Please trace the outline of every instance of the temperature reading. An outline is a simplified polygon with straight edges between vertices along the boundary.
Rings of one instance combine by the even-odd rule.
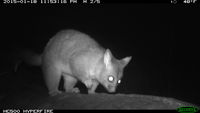
[[[184,0],[183,2],[188,4],[190,3],[194,3],[198,0]]]
[[[177,0],[171,0],[171,3],[176,4],[177,2]]]

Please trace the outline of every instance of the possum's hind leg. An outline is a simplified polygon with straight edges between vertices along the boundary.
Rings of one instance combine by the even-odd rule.
[[[58,90],[59,84],[61,77],[62,74],[61,71],[54,66],[50,65],[52,66],[47,65],[43,67],[44,76],[45,80],[49,93],[50,96],[54,96],[61,93],[62,92]]]
[[[76,87],[75,89],[74,85],[75,86],[77,82],[77,79],[67,74],[65,74],[63,75],[64,81],[64,86],[65,92],[70,93],[78,93],[81,91]]]

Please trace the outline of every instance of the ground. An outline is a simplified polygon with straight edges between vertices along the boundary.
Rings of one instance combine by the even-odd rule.
[[[176,109],[182,106],[193,106],[192,104],[177,100],[172,98],[153,96],[149,95],[131,94],[121,94],[117,93],[115,94],[99,93],[90,95],[86,94],[64,93],[53,97],[47,96],[47,91],[42,81],[42,77],[37,76],[38,72],[38,68],[31,73],[26,71],[18,72],[17,74],[11,73],[5,73],[1,74],[0,85],[1,85],[0,102],[0,108],[3,109],[13,108],[30,109],[38,108],[43,109],[98,109],[152,109]]]

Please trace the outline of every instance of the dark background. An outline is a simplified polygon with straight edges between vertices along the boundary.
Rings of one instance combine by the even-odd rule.
[[[1,10],[0,18],[1,20],[0,54],[1,58],[1,73],[9,71],[11,67],[12,52],[19,48],[28,48],[38,53],[42,52],[48,40],[57,32],[64,29],[76,29],[88,34],[99,42],[104,48],[109,48],[115,57],[119,59],[128,56],[132,56],[132,60],[125,69],[121,85],[117,89],[117,93],[136,94],[140,94],[162,96],[170,97],[197,104],[200,104],[199,85],[199,68],[197,67],[199,64],[199,16],[199,10],[198,5],[168,4],[131,4],[111,4],[89,5],[40,5],[5,5]]]

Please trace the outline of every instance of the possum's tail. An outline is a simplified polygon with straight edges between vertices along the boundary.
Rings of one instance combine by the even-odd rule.
[[[15,63],[14,70],[16,72],[22,63],[26,64],[30,66],[41,66],[42,62],[42,56],[41,54],[37,54],[31,51],[32,50],[25,49],[23,50],[22,50],[18,53],[17,53],[16,57],[17,59]]]

